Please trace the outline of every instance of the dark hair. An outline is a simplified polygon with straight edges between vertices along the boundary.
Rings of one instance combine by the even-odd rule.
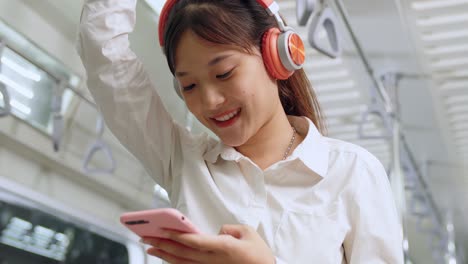
[[[263,7],[254,0],[178,0],[170,12],[164,31],[164,50],[170,70],[174,75],[175,67],[175,51],[182,34],[189,29],[201,38],[213,43],[239,46],[249,53],[252,51],[252,47],[261,47],[262,36],[269,28],[277,27],[276,20],[267,13]],[[293,75],[286,80],[278,80],[279,93],[281,102],[286,114],[297,116],[306,116],[311,120],[322,134],[326,133],[319,102],[303,69],[295,71]]]

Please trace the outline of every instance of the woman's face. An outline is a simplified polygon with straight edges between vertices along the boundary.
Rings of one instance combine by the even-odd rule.
[[[188,108],[200,122],[212,131],[227,145],[235,147],[243,145],[280,111],[283,111],[279,98],[276,81],[269,76],[264,66],[260,52],[256,51],[255,54],[248,54],[240,48],[235,46],[214,44],[198,37],[192,31],[188,30],[183,34],[176,50],[175,65],[176,77],[181,85],[182,93]]]

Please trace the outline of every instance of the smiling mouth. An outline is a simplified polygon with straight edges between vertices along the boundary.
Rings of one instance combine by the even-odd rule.
[[[211,118],[209,119],[213,120],[216,125],[220,127],[226,127],[232,125],[238,118],[241,112],[241,108],[237,109],[237,110],[219,117],[215,118]]]
[[[236,109],[238,110],[232,112],[228,114],[226,114],[220,117],[215,118],[211,118],[219,122],[227,121],[231,119],[235,116],[240,112],[240,109]]]

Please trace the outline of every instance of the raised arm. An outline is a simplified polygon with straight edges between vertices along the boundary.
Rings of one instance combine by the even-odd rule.
[[[85,0],[81,18],[77,49],[87,73],[87,85],[104,116],[106,123],[117,138],[140,160],[157,183],[167,189],[171,183],[171,169],[174,165],[170,158],[174,156],[174,146],[179,137],[178,127],[165,109],[158,94],[142,64],[130,49],[128,34],[133,31],[136,18],[135,10],[136,6],[136,0]]]

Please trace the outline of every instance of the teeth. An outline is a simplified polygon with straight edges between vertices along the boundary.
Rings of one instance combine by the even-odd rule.
[[[226,121],[230,119],[235,116],[238,112],[238,109],[237,111],[223,116],[219,118],[215,118],[215,120],[220,121]]]

